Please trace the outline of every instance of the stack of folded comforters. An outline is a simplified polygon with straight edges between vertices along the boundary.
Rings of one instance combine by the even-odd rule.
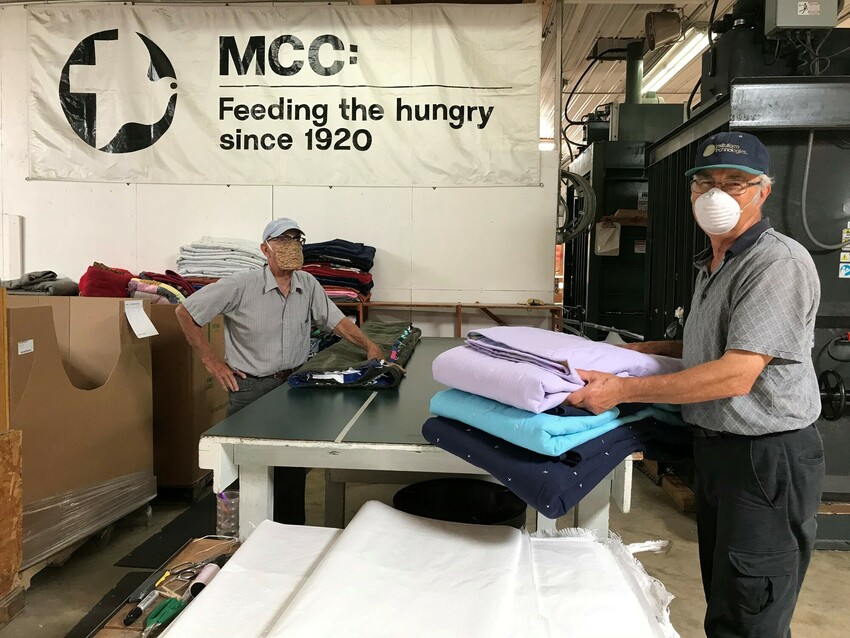
[[[305,263],[303,270],[315,276],[330,298],[335,301],[363,301],[369,298],[374,284],[372,276],[369,272],[374,264],[375,248],[361,243],[356,243],[340,239],[304,245],[304,255]]]
[[[257,244],[246,240],[204,236],[199,240],[181,247],[177,261],[178,273],[184,277],[224,277],[248,270],[261,268],[268,262]]]
[[[289,376],[288,383],[292,388],[315,387],[358,387],[385,388],[398,386],[402,379],[404,372],[402,368],[410,357],[421,336],[421,330],[407,323],[366,321],[361,330],[384,351],[384,359],[366,360],[362,349],[346,341],[340,341],[321,351]]]
[[[570,509],[629,454],[642,449],[678,459],[689,454],[689,433],[682,425],[676,406],[621,406],[598,415],[562,404],[570,393],[584,386],[577,369],[595,370],[625,376],[644,376],[676,372],[682,368],[679,360],[645,354],[565,334],[530,328],[497,327],[469,333],[466,344],[437,356],[432,367],[435,380],[452,388],[434,395],[430,410],[438,416],[425,422],[423,434],[427,440],[487,471],[546,516],[556,518]]]
[[[127,296],[137,299],[146,299],[155,304],[177,304],[185,301],[185,295],[175,287],[171,285],[153,280],[138,278],[132,278],[127,285]]]

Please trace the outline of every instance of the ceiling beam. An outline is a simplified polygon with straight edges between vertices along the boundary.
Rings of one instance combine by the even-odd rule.
[[[623,5],[661,5],[666,3],[660,0],[564,0],[564,5],[612,5],[616,4]],[[705,4],[698,0],[684,0],[681,2],[676,2],[677,6],[694,5],[700,5]]]

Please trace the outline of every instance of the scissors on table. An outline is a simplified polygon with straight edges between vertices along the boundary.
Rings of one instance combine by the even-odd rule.
[[[169,598],[158,605],[148,617],[145,623],[145,629],[140,638],[148,638],[156,629],[164,627],[174,619],[186,606],[186,601],[174,598]]]

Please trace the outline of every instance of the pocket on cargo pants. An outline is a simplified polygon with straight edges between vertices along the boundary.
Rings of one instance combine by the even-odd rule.
[[[796,575],[800,555],[796,548],[785,550],[763,552],[729,548],[729,559],[733,569],[733,579],[732,604],[737,608],[741,621],[746,623],[761,622],[759,617],[793,601],[796,596]]]

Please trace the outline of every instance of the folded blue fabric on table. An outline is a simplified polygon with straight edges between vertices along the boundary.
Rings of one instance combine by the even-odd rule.
[[[557,518],[573,507],[610,473],[625,457],[634,452],[647,450],[657,439],[665,445],[665,454],[668,458],[672,451],[684,458],[690,453],[691,445],[687,440],[688,430],[662,424],[650,418],[620,426],[599,437],[573,449],[565,460],[545,456],[517,446],[457,421],[440,417],[427,419],[421,434],[431,443],[485,470],[527,503],[549,518]],[[676,431],[674,442],[669,440],[668,431]]]
[[[577,446],[628,423],[633,423],[645,418],[655,417],[665,422],[682,423],[675,413],[653,406],[646,406],[627,416],[621,416],[617,408],[595,415],[571,416],[557,416],[545,413],[539,414],[522,410],[476,395],[453,389],[439,392],[432,397],[430,409],[433,414],[462,422],[526,449],[549,456],[558,457]]]

